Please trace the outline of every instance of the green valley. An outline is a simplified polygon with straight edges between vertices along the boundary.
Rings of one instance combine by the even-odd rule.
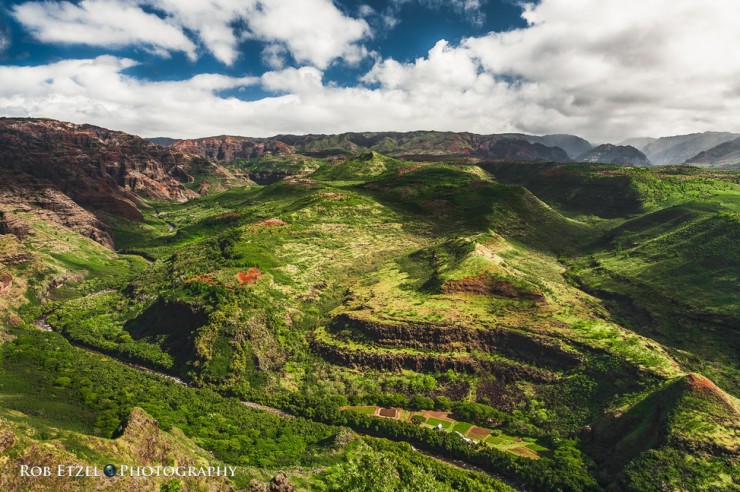
[[[615,165],[511,161],[437,155],[426,148],[393,150],[393,140],[380,141],[393,158],[352,142],[327,140],[304,145],[300,152],[218,160],[181,141],[178,167],[160,171],[172,188],[197,194],[180,200],[136,192],[135,217],[110,204],[94,210],[95,226],[110,236],[113,247],[64,217],[53,217],[42,201],[6,203],[0,216],[0,308],[0,486],[20,491],[13,466],[26,460],[83,462],[220,463],[238,467],[236,475],[209,489],[203,480],[156,480],[160,490],[253,490],[286,480],[298,490],[504,491],[509,490],[731,490],[740,480],[739,332],[740,322],[740,172],[678,166],[640,169]],[[97,490],[95,480],[80,481],[80,490]],[[397,418],[379,413],[381,409],[398,409]]]

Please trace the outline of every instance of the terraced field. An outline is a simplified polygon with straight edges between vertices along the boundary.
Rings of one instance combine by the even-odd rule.
[[[340,409],[378,417],[407,421],[423,427],[457,434],[467,440],[471,445],[481,443],[503,451],[507,451],[514,454],[534,459],[539,459],[541,453],[550,451],[548,449],[536,443],[536,439],[510,436],[503,433],[499,430],[494,430],[478,426],[468,422],[461,422],[454,419],[449,412],[429,411],[413,411],[398,409],[387,409],[377,406],[347,406]]]

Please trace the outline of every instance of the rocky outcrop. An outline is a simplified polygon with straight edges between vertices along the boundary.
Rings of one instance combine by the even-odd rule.
[[[32,119],[0,118],[0,168],[14,176],[24,174],[48,183],[78,204],[91,211],[101,211],[140,221],[141,215],[137,209],[141,197],[167,201],[184,201],[198,195],[181,184],[191,179],[186,170],[191,158],[175,150],[148,142],[138,137],[89,125],[79,125],[52,120]]]
[[[358,368],[371,368],[377,370],[399,372],[403,370],[409,370],[426,373],[443,373],[449,370],[461,373],[472,374],[492,374],[504,382],[523,380],[535,382],[551,382],[557,379],[555,375],[547,371],[531,366],[516,363],[502,359],[483,360],[469,356],[449,356],[444,354],[422,353],[412,353],[400,351],[381,351],[370,348],[366,350],[354,349],[319,338],[313,338],[310,343],[311,348],[322,356],[326,360],[331,363],[347,367]]]
[[[442,292],[449,294],[460,293],[469,293],[481,295],[498,295],[511,298],[531,299],[537,302],[544,302],[545,298],[543,294],[534,290],[522,288],[507,280],[484,273],[477,276],[448,281],[443,284],[441,288]]]
[[[642,152],[631,146],[607,144],[602,144],[580,155],[577,160],[581,162],[587,162],[609,164],[616,164],[638,166],[650,166],[651,164],[647,157]]]
[[[113,248],[113,240],[108,226],[91,213],[81,207],[49,182],[21,172],[13,173],[6,171],[0,171],[0,229],[0,233],[14,235],[21,241],[34,234],[32,226],[18,214],[30,214],[44,221],[52,222],[66,227],[111,249]]]
[[[10,292],[13,284],[13,278],[10,274],[6,273],[0,273],[0,295],[4,295]]]
[[[257,139],[233,136],[219,136],[187,140],[181,140],[171,145],[172,148],[184,153],[204,157],[212,161],[225,162],[231,162],[238,159],[249,159],[262,157],[268,155],[293,154],[294,150],[288,145],[280,141],[268,139]]]
[[[102,469],[106,462],[143,467],[194,467],[225,466],[214,458],[212,454],[200,448],[174,426],[168,431],[162,430],[155,419],[139,408],[133,408],[114,439],[91,436],[62,429],[56,430],[57,436],[52,441],[39,437],[39,431],[25,420],[20,420],[16,417],[13,421],[0,418],[0,491],[75,491],[84,492],[111,491],[148,491],[171,490],[168,485],[179,482],[181,487],[176,490],[219,492],[233,492],[237,490],[229,479],[223,476],[179,476],[176,482],[164,474],[155,472],[145,478],[134,473],[125,473],[119,468],[119,473],[112,477],[87,477],[71,478],[63,474],[52,473],[48,476],[41,476],[31,479],[21,476],[18,471],[21,465],[47,467],[54,471],[60,465],[71,465],[88,466],[90,470],[97,469],[97,474],[102,475]]]
[[[379,345],[390,347],[404,347],[428,350],[446,351],[453,350],[478,350],[524,361],[531,364],[559,369],[571,369],[582,362],[582,357],[576,351],[563,347],[556,341],[540,335],[504,329],[475,329],[457,326],[445,326],[429,323],[412,322],[396,323],[372,321],[346,314],[340,314],[331,322],[332,331],[348,330],[358,332],[363,338]]]

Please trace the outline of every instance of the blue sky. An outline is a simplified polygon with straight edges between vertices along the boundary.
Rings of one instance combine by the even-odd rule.
[[[522,7],[513,0],[486,0],[470,3],[476,8],[469,8],[444,1],[424,1],[373,0],[335,2],[336,7],[347,16],[365,19],[373,33],[363,43],[368,50],[406,63],[424,55],[440,38],[456,43],[465,37],[480,35],[493,31],[505,31],[527,25],[522,16]],[[38,65],[70,58],[88,58],[107,54],[136,59],[140,64],[125,71],[125,73],[150,80],[181,80],[201,73],[214,72],[234,76],[259,75],[271,69],[262,52],[266,43],[256,40],[240,40],[236,46],[238,55],[233,64],[226,64],[209,51],[201,49],[197,59],[192,60],[183,52],[172,52],[165,57],[151,53],[137,45],[113,46],[92,46],[80,43],[52,43],[41,41],[12,14],[14,8],[31,2],[10,0],[3,12],[3,29],[12,42],[0,55],[0,63],[19,65]],[[373,66],[373,57],[366,57],[358,63],[346,64],[339,61],[330,65],[324,73],[325,82],[348,86],[357,84],[360,77]],[[263,97],[270,92],[258,90],[247,93],[233,91],[234,96],[244,99]],[[284,62],[286,66],[302,66],[286,52]],[[153,13],[165,18],[166,13],[148,8]]]
[[[740,131],[740,60],[726,54],[740,49],[740,35],[735,26],[740,10],[735,0],[716,0],[710,3],[687,0],[544,0],[535,3],[510,0],[106,0],[44,1],[10,0],[0,10],[0,116],[42,116],[101,125],[144,135],[199,136],[226,133],[259,136],[286,133],[432,129],[480,132],[576,133],[596,141],[615,141],[634,136],[653,136],[709,130]]]

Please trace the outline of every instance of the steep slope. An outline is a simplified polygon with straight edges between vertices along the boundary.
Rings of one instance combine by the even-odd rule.
[[[0,409],[0,456],[7,458],[0,460],[0,488],[5,491],[22,490],[56,490],[79,491],[120,490],[141,490],[141,478],[123,475],[109,478],[102,475],[103,467],[108,463],[136,466],[175,466],[194,467],[225,466],[215,459],[212,454],[200,448],[175,427],[169,433],[161,430],[157,421],[140,408],[134,408],[121,425],[120,435],[114,439],[106,439],[49,426],[36,427],[33,420],[21,412]],[[232,482],[226,477],[184,477],[174,479],[156,475],[146,481],[148,490],[163,490],[167,484],[179,484],[191,490],[235,490]],[[98,476],[82,478],[63,476],[57,476],[57,466],[73,465],[86,466],[97,469]],[[24,465],[30,467],[48,467],[52,472],[50,477],[37,477],[30,479],[19,475],[19,468]],[[50,446],[47,441],[52,434],[58,444]],[[29,489],[29,481],[34,485]]]
[[[686,164],[694,165],[703,167],[737,169],[740,169],[740,137],[739,138],[726,142],[704,151],[686,160]]]
[[[260,139],[230,136],[217,136],[205,138],[186,140],[180,140],[170,145],[175,149],[188,154],[198,155],[214,161],[229,162],[239,159],[247,159],[263,157],[267,154],[274,155],[291,154],[295,151],[289,146],[279,141],[268,139]]]
[[[12,234],[23,240],[30,230],[21,218],[25,214],[29,214],[39,219],[49,221],[68,228],[109,248],[113,249],[113,241],[108,226],[102,222],[91,213],[81,207],[47,180],[35,178],[25,173],[0,170],[0,230],[0,234]]]
[[[599,418],[587,431],[583,441],[601,467],[600,481],[611,490],[664,490],[689,491],[706,489],[713,490],[730,490],[740,479],[740,450],[736,438],[740,430],[740,412],[737,401],[700,374],[691,373],[673,380],[636,402],[622,407]],[[717,473],[717,469],[734,470],[729,473]]]
[[[585,289],[605,299],[623,324],[638,332],[655,339],[670,349],[676,358],[688,367],[704,373],[729,392],[736,392],[740,382],[740,367],[736,356],[740,346],[740,305],[736,294],[740,261],[735,245],[740,241],[740,224],[736,199],[734,209],[703,202],[690,202],[683,205],[670,207],[630,220],[604,234],[603,238],[585,248],[588,253],[572,266],[571,272]]]
[[[629,167],[616,165],[586,164],[532,163],[525,165],[515,162],[484,163],[479,165],[501,182],[519,184],[530,190],[538,197],[559,210],[585,217],[594,216],[608,219],[633,217],[641,213],[657,211],[663,208],[699,200],[705,200],[722,203],[729,207],[733,206],[735,195],[738,191],[736,174],[731,171],[704,170],[687,166],[662,166],[658,168]]]
[[[496,155],[524,155],[542,145],[502,136],[417,132],[281,138],[288,141],[223,137],[193,145],[185,156],[190,188],[208,183],[214,166],[229,159],[228,172],[268,173],[264,186],[238,186],[182,202],[140,201],[141,221],[117,217],[109,226],[117,246],[137,255],[118,254],[85,237],[95,224],[70,220],[80,210],[50,194],[38,177],[14,194],[0,237],[0,307],[8,306],[14,317],[0,320],[0,412],[38,425],[108,437],[133,407],[143,408],[168,430],[176,426],[219,460],[245,467],[241,489],[252,477],[263,483],[279,469],[289,469],[290,480],[307,489],[342,490],[342,479],[366,472],[392,480],[391,490],[505,490],[498,484],[422,461],[417,449],[478,466],[529,490],[598,491],[597,476],[606,487],[681,489],[676,477],[686,474],[687,489],[721,489],[732,483],[737,445],[735,401],[704,378],[686,371],[700,371],[731,394],[737,386],[737,311],[738,173],[686,167],[647,168],[577,163],[492,162]],[[404,442],[380,444],[339,427]],[[83,437],[53,431],[52,443],[81,441]],[[384,146],[414,160],[385,156],[372,148]]]
[[[706,132],[658,138],[653,141],[640,148],[654,165],[676,164],[680,164],[704,151],[721,144],[740,137],[740,134],[724,132]]]
[[[643,210],[643,201],[631,175],[628,171],[635,168],[595,165],[546,163],[523,165],[511,162],[481,164],[482,168],[494,175],[498,181],[524,186],[542,200],[562,211],[581,215],[608,218],[624,217],[636,214]]]
[[[610,164],[617,164],[643,166],[651,166],[650,162],[644,154],[632,146],[619,146],[611,144],[602,144],[578,156],[576,161]]]
[[[46,180],[77,203],[90,210],[102,211],[132,219],[142,219],[137,207],[143,198],[165,201],[183,201],[198,195],[182,186],[193,178],[186,171],[189,159],[185,155],[148,142],[138,137],[89,125],[77,125],[51,120],[2,118],[0,122],[0,169],[14,173],[24,173],[38,179]]]

